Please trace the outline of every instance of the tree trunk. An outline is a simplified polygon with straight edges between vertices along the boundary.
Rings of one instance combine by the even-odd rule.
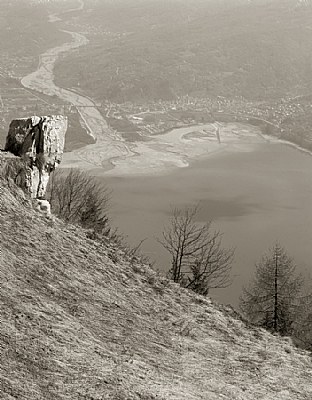
[[[275,251],[275,277],[274,296],[274,331],[277,332],[278,320],[278,259],[277,248]]]

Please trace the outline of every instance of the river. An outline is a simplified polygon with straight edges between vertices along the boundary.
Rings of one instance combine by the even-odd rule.
[[[50,49],[40,55],[38,66],[36,70],[22,79],[21,82],[25,88],[32,89],[49,96],[56,96],[65,103],[76,107],[88,130],[88,132],[96,141],[96,143],[74,151],[65,154],[63,162],[66,166],[71,167],[77,166],[85,169],[90,168],[107,166],[111,158],[120,157],[131,155],[131,146],[127,144],[117,132],[110,129],[102,115],[97,108],[92,99],[81,95],[73,90],[58,87],[54,82],[54,65],[60,56],[80,47],[88,44],[88,39],[80,33],[64,30],[61,31],[68,34],[70,40],[62,45]],[[64,13],[59,16],[55,14],[50,16],[49,22],[54,23],[61,21],[60,17]],[[80,11],[85,7],[83,1],[79,1],[79,6],[75,9],[69,10],[65,12]]]
[[[106,171],[109,175],[148,174],[162,173],[171,168],[188,166],[191,160],[231,147],[234,151],[236,142],[250,143],[261,142],[271,139],[263,137],[256,128],[233,124],[222,124],[221,129],[222,144],[218,143],[216,133],[218,128],[213,124],[201,125],[196,127],[177,129],[163,135],[152,136],[141,142],[127,142],[115,131],[109,128],[105,119],[98,109],[92,99],[82,95],[71,89],[58,87],[54,81],[54,66],[60,56],[80,47],[88,44],[88,39],[80,33],[62,30],[69,35],[70,41],[46,51],[40,57],[37,69],[23,78],[21,82],[24,87],[43,93],[49,96],[56,96],[64,102],[76,107],[87,128],[90,135],[95,139],[95,143],[65,154],[63,158],[62,167],[79,167],[85,169],[100,168],[102,172]],[[50,24],[58,23],[64,13],[50,16]],[[79,1],[78,7],[67,12],[84,10],[84,1]]]
[[[168,255],[156,240],[168,219],[171,207],[200,204],[199,221],[215,220],[215,227],[224,232],[224,245],[236,247],[236,255],[233,267],[234,282],[230,289],[216,291],[213,295],[220,301],[237,305],[239,294],[254,272],[254,263],[277,239],[295,259],[300,271],[308,274],[311,270],[310,261],[312,257],[312,219],[311,215],[312,193],[312,157],[284,144],[263,136],[257,128],[236,123],[220,125],[221,144],[217,140],[215,124],[211,124],[175,129],[165,134],[151,137],[144,142],[128,143],[108,127],[105,120],[92,100],[72,90],[57,87],[54,82],[53,67],[60,55],[87,44],[88,40],[79,33],[67,31],[70,41],[47,51],[41,55],[37,70],[22,79],[22,84],[26,87],[50,95],[55,95],[64,101],[77,107],[96,143],[64,155],[62,166],[69,167],[76,166],[90,170],[113,190],[112,214],[115,225],[128,236],[129,242],[134,245],[144,238],[148,238],[143,244],[143,250],[156,262],[159,269],[165,270],[170,262]],[[60,18],[54,15],[50,23],[58,22]]]

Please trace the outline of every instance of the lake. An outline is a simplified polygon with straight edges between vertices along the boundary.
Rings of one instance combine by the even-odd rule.
[[[171,207],[200,204],[199,221],[213,220],[215,228],[224,233],[223,241],[224,245],[237,248],[233,268],[234,284],[227,289],[214,291],[212,295],[219,301],[236,305],[243,285],[247,284],[254,272],[254,263],[278,240],[295,260],[299,270],[307,274],[311,271],[312,249],[312,157],[292,147],[279,143],[264,143],[245,147],[241,146],[241,151],[217,153],[197,162],[191,162],[189,167],[172,170],[167,174],[156,176],[135,176],[105,177],[104,181],[113,191],[112,204],[112,215],[114,224],[127,235],[129,244],[136,245],[142,239],[147,238],[142,247],[143,251],[155,261],[158,268],[164,270],[170,266],[169,256],[155,238],[160,237],[163,227],[169,219]]]
[[[73,91],[56,86],[54,82],[54,64],[59,56],[88,43],[88,38],[76,32],[65,31],[70,35],[72,40],[42,53],[37,70],[23,78],[21,82],[26,87],[61,99],[77,107],[81,117],[96,142],[65,154],[62,163],[63,168],[78,167],[91,170],[113,190],[112,216],[115,224],[126,234],[131,245],[137,245],[140,240],[147,238],[142,248],[156,263],[160,270],[169,269],[170,259],[155,237],[160,237],[163,227],[168,220],[171,207],[200,204],[199,221],[213,220],[216,228],[224,232],[224,244],[236,247],[236,257],[233,267],[234,283],[230,288],[212,293],[220,301],[236,305],[243,284],[247,283],[254,271],[254,263],[277,239],[296,260],[301,271],[309,272],[312,253],[311,211],[312,195],[312,157],[288,146],[267,141],[258,128],[235,123],[216,126],[212,124],[176,129],[162,135],[151,135],[140,142],[128,143],[116,132],[109,128],[104,118],[92,100]],[[221,147],[216,136],[217,129],[221,129]],[[51,15],[50,22],[60,21],[57,15]],[[176,168],[183,165],[188,167]]]

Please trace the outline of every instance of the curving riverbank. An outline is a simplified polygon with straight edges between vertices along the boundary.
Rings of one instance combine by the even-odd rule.
[[[213,124],[200,125],[175,129],[160,135],[150,136],[148,141],[133,143],[128,143],[114,131],[109,128],[106,121],[91,99],[68,89],[58,87],[54,82],[54,66],[60,55],[71,51],[77,48],[88,44],[88,39],[80,33],[64,31],[72,37],[72,41],[51,49],[41,55],[37,70],[23,78],[21,82],[26,87],[51,96],[56,96],[63,101],[76,107],[90,134],[96,142],[80,149],[64,154],[63,167],[71,167],[75,166],[86,169],[96,169],[101,168],[100,173],[105,173],[110,175],[147,174],[159,174],[175,168],[188,166],[190,161],[224,151],[244,151],[251,150],[252,146],[258,143],[262,143],[268,140],[261,135],[259,129],[251,126],[236,123],[228,124],[220,124],[221,143],[218,142],[216,133],[217,127]]]
[[[85,169],[98,169],[97,173],[112,175],[147,175],[164,173],[171,169],[188,166],[190,162],[195,160],[224,152],[251,151],[255,145],[269,141],[276,141],[277,139],[262,136],[258,128],[246,124],[232,123],[219,124],[219,128],[212,124],[200,125],[175,129],[160,135],[150,136],[143,142],[130,143],[125,141],[117,132],[109,128],[105,119],[91,99],[72,90],[59,87],[54,83],[54,66],[59,57],[70,52],[75,49],[88,44],[88,39],[80,33],[62,30],[70,36],[71,40],[59,46],[49,49],[40,56],[37,70],[24,77],[21,81],[24,87],[52,96],[56,96],[65,103],[76,107],[84,123],[95,142],[80,149],[64,154],[62,166],[67,167],[72,167],[76,166]],[[50,23],[59,22],[63,14],[59,15],[55,14],[50,16]],[[68,12],[81,10],[85,7],[83,1],[79,1],[79,6],[74,10],[69,10]],[[221,137],[220,144],[218,138],[219,133]]]
[[[68,103],[76,107],[87,128],[89,133],[94,139],[96,143],[64,155],[64,161],[63,165],[67,166],[74,165],[78,165],[87,168],[102,167],[107,160],[112,157],[124,156],[129,154],[129,147],[123,142],[122,138],[109,128],[106,121],[96,107],[92,100],[68,89],[58,87],[54,82],[54,65],[61,54],[67,53],[75,49],[88,43],[88,39],[83,34],[62,30],[71,36],[72,41],[64,43],[63,45],[50,49],[40,56],[39,62],[37,70],[26,76],[21,81],[22,85],[27,88],[43,93],[49,96],[56,96],[66,103]]]
[[[69,89],[58,87],[54,82],[54,67],[56,62],[60,56],[80,47],[88,44],[88,39],[80,33],[64,30],[60,30],[70,35],[72,40],[61,45],[50,49],[40,55],[38,66],[36,70],[23,78],[21,82],[24,87],[30,89],[43,93],[49,96],[56,96],[65,103],[76,107],[90,134],[96,143],[63,155],[63,166],[77,166],[85,168],[106,167],[110,158],[129,156],[131,153],[130,146],[114,131],[109,128],[105,120],[92,100]],[[50,23],[58,22],[62,20],[61,16],[66,13],[60,15],[54,14],[49,17]],[[84,3],[80,0],[77,8],[69,10],[65,13],[77,11],[84,9]]]

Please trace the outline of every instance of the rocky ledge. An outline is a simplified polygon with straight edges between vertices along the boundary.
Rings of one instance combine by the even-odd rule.
[[[67,129],[67,117],[60,115],[53,115],[49,116],[33,116],[29,118],[15,119],[10,124],[5,146],[0,162],[0,168],[6,175],[11,177],[22,189],[28,192],[32,198],[40,199],[44,197],[49,179],[51,173],[61,161],[62,155],[64,150],[65,136]]]

